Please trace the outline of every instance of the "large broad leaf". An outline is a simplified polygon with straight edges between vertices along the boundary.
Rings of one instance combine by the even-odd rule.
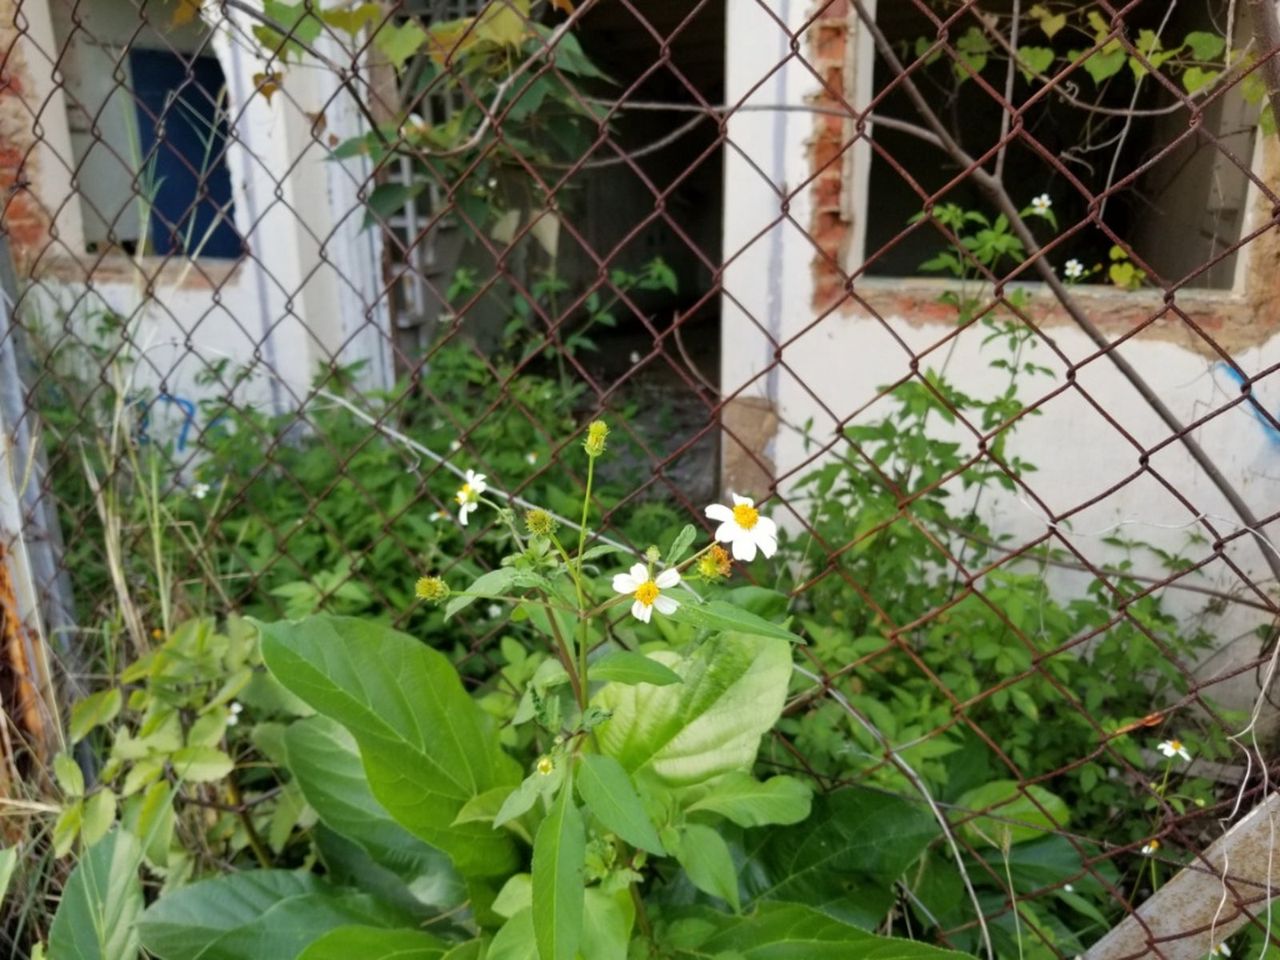
[[[159,899],[146,912],[139,926],[143,943],[150,952],[168,960],[180,960],[197,957],[211,943],[227,932],[247,924],[284,899],[319,892],[325,888],[319,879],[307,873],[279,870],[259,870],[223,876],[186,886]]]
[[[255,919],[224,934],[198,954],[199,960],[243,960],[248,957],[294,958],[330,931],[354,925],[387,928],[409,926],[411,920],[368,895],[332,889],[282,900]]]
[[[532,916],[535,939],[541,960],[575,960],[582,933],[584,903],[585,827],[580,813],[574,804],[572,783],[566,782],[548,815],[539,827],[535,840],[532,863]]]
[[[740,957],[746,960],[960,960],[966,955],[910,940],[882,937],[854,927],[800,904],[762,904],[753,915],[737,918],[702,910],[689,918],[687,942],[677,944],[674,955],[682,960],[703,960],[710,957]]]
[[[445,955],[449,946],[437,938],[418,930],[388,930],[364,926],[347,926],[335,929],[312,943],[298,956],[296,960],[435,960]]]
[[[607,684],[594,699],[597,705],[610,712],[611,718],[596,731],[602,754],[613,756],[632,775],[653,776],[670,786],[691,786],[734,771],[748,771],[754,762],[762,735],[771,729],[781,712],[791,672],[790,646],[782,640],[727,633],[707,641],[688,659],[660,651],[652,656],[678,673],[684,682],[667,686]]]
[[[586,753],[582,758],[577,779],[577,786],[588,808],[604,826],[631,845],[659,856],[666,854],[655,829],[628,775],[618,762],[611,757]]]
[[[684,600],[672,615],[672,619],[699,628],[720,631],[733,632],[783,640],[791,643],[804,644],[804,639],[785,628],[736,605],[725,601],[713,601],[702,603]]]
[[[695,887],[704,892],[724,900],[737,912],[740,908],[740,898],[737,878],[731,853],[725,840],[719,832],[703,824],[686,824],[677,831],[673,849],[674,855]]]
[[[938,825],[925,808],[896,797],[863,789],[851,788],[815,798],[812,816],[794,827],[763,832],[748,851],[748,859],[743,871],[743,885],[750,899],[804,902],[844,921],[869,929],[880,922],[893,902],[892,884],[940,833]]]
[[[503,753],[488,721],[465,691],[455,670],[445,657],[410,637],[379,624],[350,618],[314,617],[302,621],[262,625],[262,653],[269,668],[283,684],[317,710],[344,725],[356,737],[372,793],[391,816],[417,836],[448,854],[462,874],[491,875],[509,872],[517,866],[512,838],[481,823],[453,824],[461,808],[472,799],[496,787],[519,783],[520,767]]]
[[[116,830],[90,849],[72,872],[66,884],[50,931],[49,954],[55,960],[135,960],[138,950],[137,920],[143,910],[143,896],[138,874],[142,853],[137,840],[128,832]]]
[[[368,786],[355,739],[343,726],[323,715],[292,723],[284,736],[288,765],[306,800],[327,826],[364,849],[375,862],[400,877],[416,899],[427,906],[448,907],[465,900],[465,891],[447,856],[408,832],[387,814]]]
[[[1045,788],[1035,785],[1023,786],[1012,780],[997,780],[968,791],[958,801],[958,806],[971,811],[990,812],[991,816],[979,816],[964,823],[961,829],[970,843],[1006,849],[1011,845],[1043,838],[1067,826],[1070,819],[1070,810],[1065,801]]]
[[[807,784],[795,778],[783,775],[773,777],[766,781],[759,781],[748,774],[734,772],[716,782],[707,793],[686,808],[689,813],[704,811],[716,813],[743,827],[753,827],[771,824],[794,824],[807,819],[811,809],[812,790]]]

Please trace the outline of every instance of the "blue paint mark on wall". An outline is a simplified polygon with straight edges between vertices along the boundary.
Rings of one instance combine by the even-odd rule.
[[[1270,415],[1257,399],[1251,393],[1246,398],[1246,404],[1256,420],[1261,424],[1264,432],[1273,445],[1280,447],[1280,430],[1275,423],[1280,420],[1280,416]],[[1233,366],[1225,362],[1219,362],[1216,367],[1238,386],[1242,388],[1248,383],[1247,379]]]
[[[162,392],[149,402],[140,397],[130,401],[141,407],[142,413],[140,418],[137,439],[140,444],[152,443],[150,428],[152,411],[157,404],[173,405],[181,411],[183,418],[175,443],[175,452],[182,452],[187,449],[192,429],[196,423],[196,407],[194,401]]]

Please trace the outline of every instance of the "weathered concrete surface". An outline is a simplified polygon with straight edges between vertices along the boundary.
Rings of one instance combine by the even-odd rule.
[[[1168,960],[1204,960],[1214,946],[1221,943],[1255,916],[1265,914],[1267,904],[1276,894],[1276,875],[1280,868],[1280,794],[1274,793],[1208,848],[1202,857],[1174,877],[1086,953],[1084,960],[1123,960],[1152,957]]]

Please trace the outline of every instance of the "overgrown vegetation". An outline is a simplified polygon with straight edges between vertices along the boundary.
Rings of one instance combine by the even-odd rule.
[[[0,865],[25,890],[11,939],[61,957],[186,959],[416,956],[507,960],[898,955],[942,959],[947,948],[1026,960],[1080,954],[1119,917],[1114,889],[1153,891],[1191,852],[1144,856],[1169,807],[1182,814],[1217,801],[1213,782],[1183,774],[1188,745],[1202,759],[1227,757],[1220,733],[1154,730],[1148,719],[1186,694],[1188,671],[1210,638],[1174,618],[1127,562],[1063,588],[1047,571],[1069,559],[1043,548],[987,571],[1005,550],[982,505],[1035,473],[1015,444],[1025,384],[1052,375],[1018,316],[1029,298],[1006,289],[1010,310],[987,312],[988,277],[1024,260],[1007,219],[949,204],[931,214],[957,241],[924,264],[956,281],[943,297],[959,324],[983,329],[994,394],[964,394],[940,367],[889,393],[881,416],[846,427],[841,446],[790,491],[809,528],[779,533],[751,500],[720,505],[697,552],[700,521],[657,499],[612,510],[633,491],[631,470],[597,470],[607,435],[571,365],[617,322],[618,303],[594,291],[555,338],[544,337],[537,318],[577,299],[550,268],[536,275],[527,297],[461,269],[448,295],[460,307],[481,290],[507,307],[504,330],[482,349],[445,328],[420,379],[374,398],[352,388],[359,370],[326,370],[303,413],[271,414],[232,398],[254,371],[210,366],[191,466],[146,423],[162,398],[132,389],[127,329],[108,315],[84,356],[50,355],[42,407],[54,444],[75,447],[54,477],[63,506],[84,523],[68,546],[83,617],[102,647],[84,646],[99,689],[69,710],[66,747],[49,770],[57,789],[27,813],[34,828]],[[545,164],[576,156],[591,112],[568,94],[534,86],[502,147]],[[480,17],[463,51],[464,75],[490,96],[539,53],[549,30],[512,33],[510,21]],[[487,119],[472,109],[446,130],[414,129],[423,164],[409,192],[373,194],[375,217],[459,169]],[[461,196],[462,215],[487,231],[509,214],[528,226],[530,184],[511,181],[496,152],[492,193]],[[366,7],[320,14],[276,4],[276,24],[303,30],[372,22]],[[419,46],[458,36],[459,24],[427,32],[402,25],[378,49],[400,69]],[[1223,49],[1189,37],[1168,59],[1187,90]],[[609,278],[615,290],[673,289],[677,281],[661,259]],[[1066,831],[1134,849],[1089,864]],[[600,75],[570,43],[557,66],[581,78]],[[1121,287],[1144,282],[1121,249],[1107,273]],[[607,456],[626,465],[645,460],[615,428]],[[962,420],[992,435],[984,459],[970,456]],[[1031,78],[1047,73],[1055,59],[1024,46],[1020,61]],[[962,38],[958,46],[976,72],[992,52]],[[1022,213],[1056,229],[1051,202],[1037,200]],[[1114,540],[1179,570],[1182,557]],[[45,883],[61,892],[56,918],[40,899]],[[343,149],[383,157],[374,135]],[[284,54],[290,42],[270,28],[258,37]],[[635,418],[625,398],[612,402],[615,424]],[[1056,13],[1029,14],[1052,39]],[[106,390],[83,372],[111,369]],[[423,84],[447,67],[431,57]]]

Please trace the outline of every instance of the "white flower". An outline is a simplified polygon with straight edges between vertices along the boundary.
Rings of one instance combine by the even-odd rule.
[[[1158,839],[1152,839],[1141,848],[1141,854],[1145,856],[1152,856],[1160,849],[1161,845]]]
[[[1082,263],[1077,259],[1072,258],[1065,263],[1063,272],[1065,277],[1072,280],[1080,279],[1084,273],[1084,268]]]
[[[440,510],[435,510],[429,515],[428,520],[432,522],[437,522],[447,518],[447,514]]]
[[[652,578],[648,568],[644,563],[635,563],[628,572],[615,575],[612,582],[613,589],[619,594],[633,594],[634,600],[630,610],[633,616],[646,624],[650,621],[654,607],[664,615],[671,615],[679,606],[677,601],[662,594],[662,590],[670,589],[678,585],[681,579],[679,572],[673,568],[665,569]]]
[[[536,465],[538,458],[536,451],[529,451],[525,457],[525,461],[530,465]]]
[[[1231,957],[1231,951],[1228,945],[1224,942],[1218,944],[1211,949],[1210,956],[1215,957]]]
[[[1184,761],[1190,762],[1192,758],[1183,743],[1177,739],[1171,739],[1159,743],[1157,748],[1160,753],[1169,759],[1179,755]]]
[[[731,544],[733,558],[746,563],[754,560],[757,549],[767,558],[771,557],[777,549],[777,527],[773,520],[760,515],[751,499],[731,494],[734,505],[732,508],[722,504],[713,504],[705,507],[705,514],[708,518],[721,522],[715,533],[715,539],[720,542]]]
[[[229,712],[229,716],[227,720],[227,726],[233,726],[239,723],[239,716],[243,709],[243,705],[233,700],[228,706]]]
[[[632,350],[629,355],[629,361],[633,366],[641,362],[641,355],[638,351]]]
[[[450,451],[454,452],[458,451],[461,447],[461,441],[455,439],[450,442],[449,447]]]
[[[489,604],[486,610],[486,613],[489,619],[496,619],[502,615],[503,611],[503,607],[497,603]]]
[[[1074,888],[1072,884],[1068,883],[1063,886],[1063,892],[1070,893],[1074,892]]]
[[[209,493],[211,488],[208,484],[201,482],[194,485],[191,489],[191,495],[198,500],[203,500]]]
[[[1042,193],[1032,199],[1030,205],[1034,213],[1040,215],[1046,214],[1050,209],[1052,205],[1052,201],[1049,195]]]
[[[469,469],[466,473],[464,483],[455,494],[455,499],[459,507],[459,522],[465,527],[468,523],[468,515],[477,508],[479,498],[487,489],[486,475],[477,473]]]

